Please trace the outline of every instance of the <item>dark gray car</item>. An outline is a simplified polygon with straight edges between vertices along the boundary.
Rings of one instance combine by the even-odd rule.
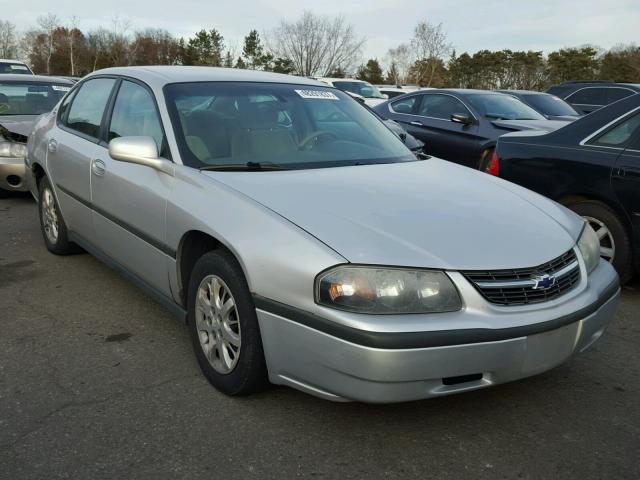
[[[489,91],[465,89],[435,89],[408,94],[383,103],[373,108],[381,115],[400,123],[411,135],[425,143],[424,152],[430,155],[477,169],[482,160],[491,156],[498,137],[507,132],[534,129],[551,131],[566,125],[567,121],[549,120],[533,109],[511,96]]]
[[[504,90],[496,90],[497,92],[510,95],[526,104],[547,118],[553,120],[559,120],[574,121],[582,115],[568,103],[562,99],[554,95],[547,93],[528,90]]]

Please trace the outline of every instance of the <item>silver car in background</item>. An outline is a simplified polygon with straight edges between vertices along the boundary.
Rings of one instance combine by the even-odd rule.
[[[50,111],[70,89],[73,83],[62,78],[17,74],[5,74],[0,76],[0,198],[7,196],[8,192],[28,190],[25,180],[25,158],[27,149],[26,145],[28,137],[37,118],[42,114]]]
[[[569,210],[521,187],[445,161],[417,159],[383,123],[344,92],[313,80],[261,72],[194,67],[127,67],[98,71],[80,81],[51,114],[39,120],[30,142],[27,161],[31,190],[38,200],[44,243],[53,254],[69,254],[80,246],[120,271],[189,323],[196,358],[208,381],[226,394],[247,394],[272,383],[287,385],[335,401],[401,402],[482,388],[544,372],[597,342],[614,314],[620,289],[613,267],[599,258],[599,242],[593,230]]]

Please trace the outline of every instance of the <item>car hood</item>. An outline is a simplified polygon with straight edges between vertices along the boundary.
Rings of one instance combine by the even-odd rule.
[[[0,127],[2,127],[11,133],[27,137],[30,133],[35,122],[39,115],[12,115],[10,116],[0,116]]]
[[[415,162],[290,171],[244,172],[203,172],[260,203],[311,234],[353,263],[374,264],[450,269],[484,269],[521,268],[539,265],[561,255],[574,246],[583,224],[579,217],[558,204],[527,190],[498,178],[439,159]]]
[[[512,130],[543,130],[552,131],[560,128],[572,122],[564,120],[492,120],[491,123],[497,127]]]

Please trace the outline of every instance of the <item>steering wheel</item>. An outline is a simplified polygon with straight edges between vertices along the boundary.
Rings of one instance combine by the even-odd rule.
[[[304,138],[299,144],[299,150],[309,150],[313,143],[317,142],[319,138],[325,136],[329,138],[338,139],[338,137],[335,133],[323,130],[318,130],[311,133]]]

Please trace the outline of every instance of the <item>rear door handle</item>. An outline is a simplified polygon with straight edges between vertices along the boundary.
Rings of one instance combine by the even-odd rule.
[[[58,144],[58,143],[55,139],[51,138],[48,143],[48,150],[50,153],[54,153],[57,152]]]
[[[640,177],[640,167],[626,165],[622,165],[619,169],[619,175],[621,176],[625,176]]]
[[[414,126],[418,126],[420,127],[425,126],[419,121],[411,121],[410,124]]]
[[[105,174],[106,170],[106,165],[103,161],[98,159],[94,159],[91,163],[91,169],[94,175],[98,176],[102,176]]]

